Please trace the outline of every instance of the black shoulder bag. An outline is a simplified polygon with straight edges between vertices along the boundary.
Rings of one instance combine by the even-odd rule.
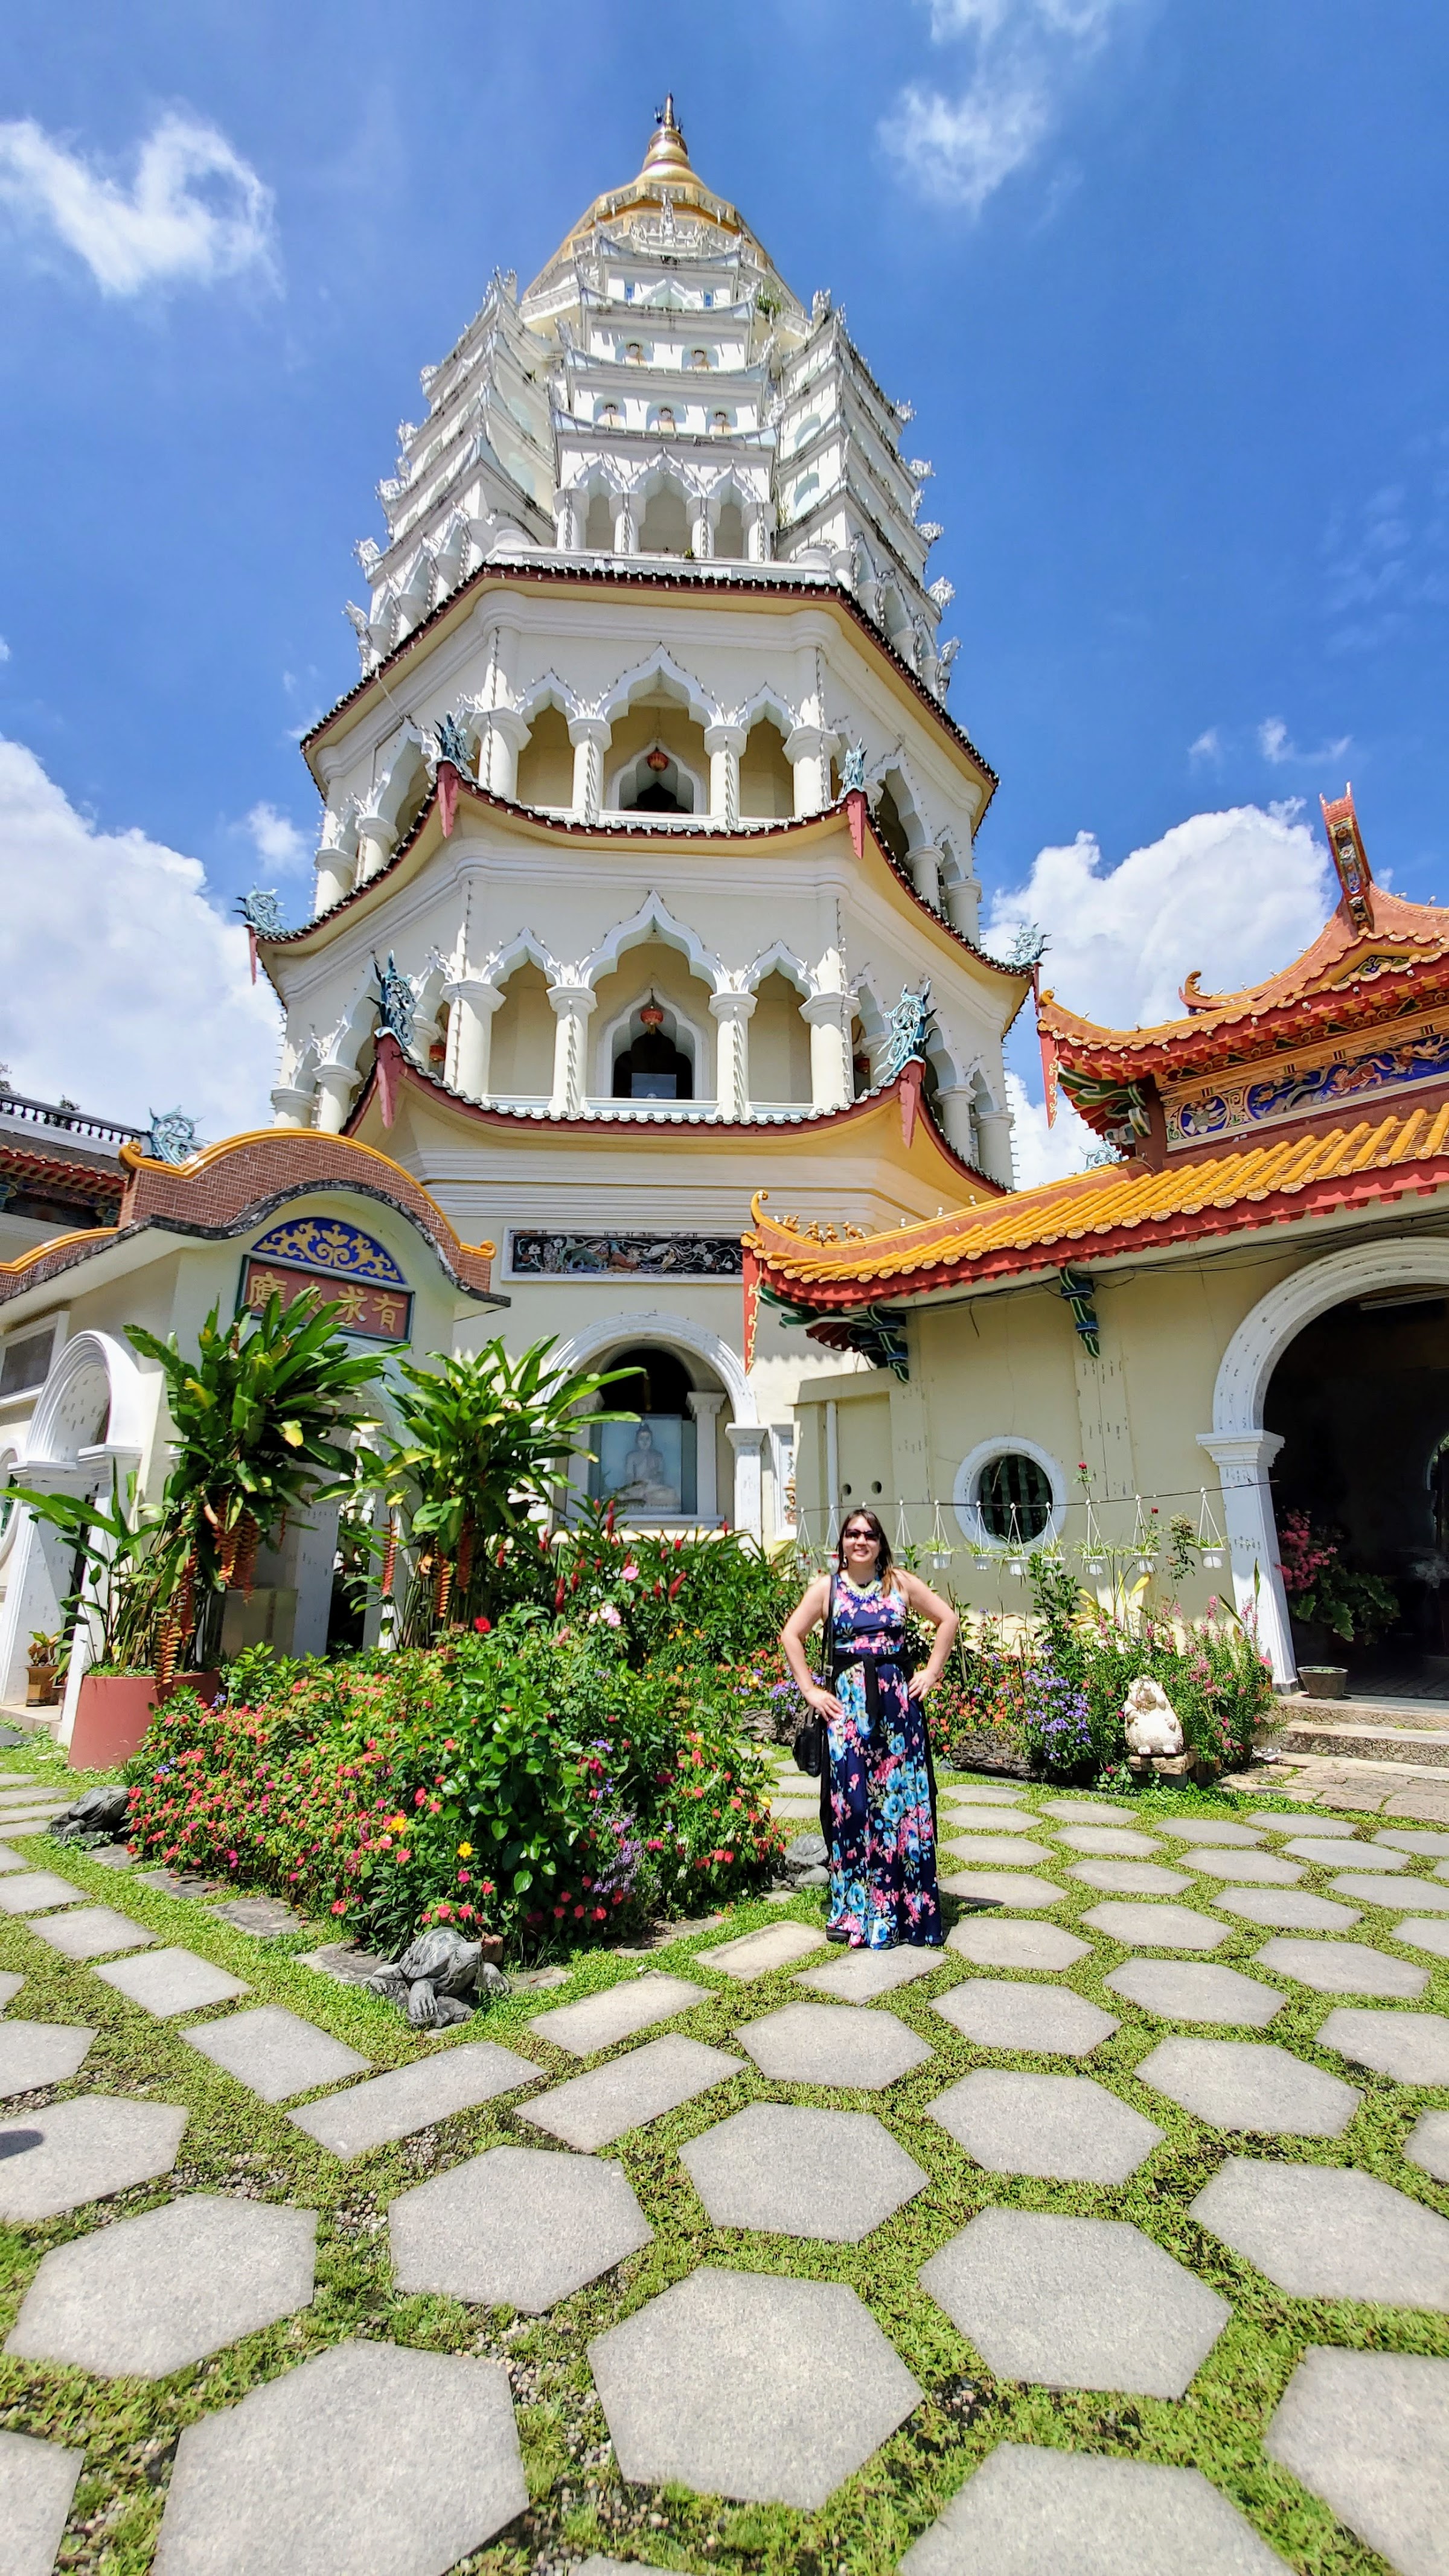
[[[812,1708],[796,1733],[793,1744],[793,1757],[798,1769],[812,1779],[820,1781],[826,1769],[828,1753],[828,1731],[826,1721]],[[835,1589],[835,1576],[831,1574],[825,1621],[825,1653],[827,1672],[833,1670],[834,1648],[833,1621]],[[827,1680],[820,1686],[831,1687]]]

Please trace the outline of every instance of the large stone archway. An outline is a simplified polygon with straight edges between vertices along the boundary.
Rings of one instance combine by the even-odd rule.
[[[1222,1357],[1215,1385],[1213,1429],[1197,1436],[1219,1468],[1236,1601],[1240,1614],[1256,1613],[1259,1641],[1280,1684],[1296,1679],[1296,1663],[1279,1560],[1279,1542],[1268,1474],[1283,1442],[1264,1426],[1264,1406],[1275,1366],[1300,1330],[1331,1308],[1383,1288],[1449,1285],[1449,1240],[1397,1237],[1343,1251],[1309,1263],[1267,1293],[1237,1327]]]

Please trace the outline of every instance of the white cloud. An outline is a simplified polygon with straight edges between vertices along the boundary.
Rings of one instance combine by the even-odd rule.
[[[133,830],[107,833],[76,810],[25,745],[0,739],[0,869],[7,895],[0,912],[0,978],[6,998],[5,1054],[16,1090],[52,1100],[64,1093],[89,1110],[137,1125],[179,1103],[211,1139],[270,1120],[268,1094],[279,1052],[278,1008],[264,984],[249,984],[246,933],[207,902],[202,865]]]
[[[311,855],[311,846],[299,828],[270,803],[261,801],[247,813],[244,827],[250,836],[259,859],[265,866],[284,872],[299,870],[307,864]]]
[[[11,648],[6,639],[0,636],[0,665],[6,664],[12,659]]]
[[[1018,1074],[1007,1071],[1006,1089],[1013,1120],[1013,1159],[1017,1186],[1025,1190],[1079,1171],[1101,1152],[1101,1141],[1063,1096],[1059,1094],[1055,1122],[1049,1127],[1044,1101],[1030,1096]]]
[[[1189,759],[1193,761],[1219,759],[1221,752],[1221,741],[1218,727],[1209,727],[1202,732],[1189,747]]]
[[[1110,1025],[1131,1026],[1182,1016],[1178,989],[1190,971],[1200,969],[1204,992],[1233,990],[1262,979],[1300,954],[1317,934],[1331,909],[1327,856],[1304,823],[1285,813],[1248,806],[1192,816],[1109,869],[1093,836],[1083,832],[1071,846],[1041,850],[1024,885],[995,896],[985,939],[995,954],[1006,954],[1021,924],[1035,920],[1046,925],[1050,945],[1042,976],[1065,1008]]]
[[[1005,180],[1034,157],[1057,123],[1072,79],[1138,0],[929,0],[932,39],[939,44],[967,38],[975,45],[975,65],[965,86],[951,95],[934,86],[907,85],[878,129],[881,142],[908,181],[925,195],[976,215]]]
[[[21,224],[57,239],[84,262],[103,293],[130,296],[152,285],[184,280],[207,283],[271,264],[272,192],[215,127],[191,116],[164,116],[139,148],[134,181],[129,189],[28,119],[0,124],[0,204],[8,204]]]
[[[1329,741],[1310,751],[1300,751],[1291,738],[1284,720],[1276,716],[1265,719],[1258,727],[1258,744],[1262,756],[1273,766],[1290,765],[1318,766],[1340,760],[1350,748],[1352,737],[1346,736]]]

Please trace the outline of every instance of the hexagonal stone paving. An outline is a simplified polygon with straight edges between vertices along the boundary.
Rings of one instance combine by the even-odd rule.
[[[955,1925],[947,1937],[946,1947],[977,1965],[1005,1967],[1038,1973],[1059,1974],[1091,1954],[1090,1945],[1057,1925],[969,1918]]]
[[[1304,1874],[1302,1868],[1271,1853],[1196,1844],[1184,1856],[1184,1865],[1199,1873],[1247,1885],[1291,1886],[1300,1882]]]
[[[7,2019],[0,2027],[0,2099],[62,2083],[77,2072],[97,2034],[93,2029]]]
[[[1449,2086],[1449,2018],[1432,2013],[1341,2007],[1332,2011],[1316,2033],[1319,2045],[1336,2050],[1351,2060],[1407,2085]]]
[[[0,2534],[3,2538],[7,2576],[51,2576],[84,2460],[83,2450],[68,2449],[25,2434],[0,2430]]]
[[[1264,2448],[1402,2576],[1443,2576],[1449,2527],[1449,2362],[1415,2356],[1319,2349],[1304,2354],[1264,2435]]]
[[[0,1843],[0,1874],[28,1870],[30,1866],[29,1862],[6,1844]]]
[[[0,1972],[0,2012],[4,2011],[25,1983],[22,1975],[10,1972]]]
[[[1026,1869],[1053,1858],[1053,1852],[1044,1845],[1028,1839],[1014,1839],[1008,1836],[974,1834],[956,1847],[944,1842],[943,1849],[949,1858],[971,1864],[1017,1866]]]
[[[1287,1998],[1233,1969],[1201,1961],[1131,1960],[1104,1979],[1105,1984],[1131,2002],[1161,2018],[1249,2027],[1264,2027],[1282,2009]]]
[[[1439,2181],[1449,2183],[1449,2111],[1431,2110],[1423,2113],[1405,2142],[1403,2152],[1406,2159]]]
[[[1102,1800],[1075,1800],[1067,1798],[1052,1799],[1042,1811],[1053,1822],[1112,1824],[1131,1827],[1130,1811]]]
[[[1022,1795],[1021,1789],[1007,1784],[984,1783],[951,1785],[940,1792],[940,1804],[945,1805],[971,1804],[995,1806],[1008,1806],[1016,1804]]]
[[[1210,1951],[1228,1937],[1228,1928],[1188,1908],[1170,1904],[1108,1902],[1088,1910],[1081,1919],[1087,1926],[1129,1946],[1195,1952]]]
[[[1393,1937],[1400,1945],[1410,1947],[1435,1958],[1449,1958],[1449,1922],[1406,1918],[1393,1927]]]
[[[680,2034],[668,2034],[553,2088],[541,2097],[518,2108],[518,2116],[580,2151],[591,2152],[740,2073],[742,2060]]]
[[[1089,2454],[1001,2443],[901,2562],[901,2576],[1070,2576],[1206,2576],[1287,2576],[1286,2566],[1223,2494],[1199,2471]]]
[[[967,1869],[941,1877],[939,1884],[946,1892],[981,1903],[1029,1909],[1047,1908],[1063,1901],[1064,1892],[1057,1884],[1014,1873]]]
[[[162,2377],[309,2305],[313,2295],[315,2212],[243,2200],[197,2195],[98,2230],[47,2253],[26,2296],[5,2350],[20,2357],[74,2365],[102,2376]]]
[[[1143,2163],[1162,2138],[1164,2132],[1091,2078],[982,2069],[972,2073],[927,2106],[932,2117],[990,2172],[1030,2174],[1053,2179],[1118,2184]]]
[[[1137,2079],[1174,2100],[1191,2113],[1217,2127],[1278,2135],[1339,2136],[1352,2118],[1362,2097],[1356,2090],[1272,2043],[1183,2038],[1163,2041],[1136,2069]]]
[[[1449,1832],[1408,1828],[1402,1829],[1391,1828],[1376,1833],[1373,1838],[1374,1844],[1400,1850],[1410,1856],[1424,1856],[1449,1855]]]
[[[1122,2221],[1105,2221],[991,2208],[983,2211],[923,2267],[920,2281],[998,2377],[1062,2387],[1117,2391],[1168,2398],[1181,2397],[1229,2320],[1230,2305],[1138,2230]]]
[[[52,1872],[27,1869],[18,1875],[10,1874],[0,1878],[0,1911],[19,1916],[39,1907],[82,1903],[86,1892]]]
[[[1290,1814],[1266,1810],[1250,1811],[1249,1822],[1275,1834],[1297,1834],[1308,1830],[1320,1837],[1353,1838],[1359,1827],[1343,1820],[1318,1814],[1312,1807],[1306,1806],[1300,1810]]]
[[[1058,1839],[1061,1844],[1082,1853],[1122,1859],[1149,1859],[1161,1849],[1160,1843],[1139,1832],[1102,1826],[1069,1826],[1060,1831]]]
[[[446,2046],[416,2062],[287,2113],[288,2119],[336,2157],[347,2160],[383,2144],[396,2141],[449,2116],[543,2078],[542,2068],[494,2042]]]
[[[1077,1862],[1066,1872],[1073,1880],[1099,1891],[1112,1894],[1168,1897],[1180,1894],[1191,1885],[1191,1881],[1179,1873],[1147,1863],[1095,1859]]]
[[[675,2480],[697,2492],[816,2510],[910,2414],[922,2393],[865,2306],[848,2286],[703,2267],[589,2345],[588,2356],[624,2478],[658,2485]]]
[[[1348,1860],[1358,1869],[1370,1869],[1376,1872],[1401,1872],[1409,1866],[1408,1856],[1390,1848],[1356,1845],[1350,1848],[1342,1840],[1299,1834],[1280,1846],[1287,1855],[1330,1869],[1342,1869]]]
[[[827,1967],[801,1973],[796,1982],[828,1996],[853,2003],[866,2003],[934,1972],[942,1963],[942,1949],[904,1945],[890,1951],[873,1951],[864,1948],[847,1952]]]
[[[188,2114],[185,2109],[164,2104],[89,2095],[24,2116],[0,2128],[0,2219],[24,2225],[55,2216],[169,2172],[174,2165]]]
[[[512,2306],[530,2314],[540,2314],[651,2242],[654,2234],[623,2171],[615,2164],[555,2151],[498,2146],[428,2181],[391,2202],[388,2214],[395,2282],[402,2293],[439,2292],[465,2301]]]
[[[1214,1896],[1213,1901],[1218,1910],[1265,1927],[1293,1930],[1333,1932],[1351,1930],[1361,1918],[1352,1908],[1303,1891],[1233,1886]]]
[[[1330,1883],[1336,1894],[1380,1906],[1401,1908],[1428,1913],[1449,1913],[1449,1886],[1421,1878],[1402,1880],[1355,1872],[1334,1878]]]
[[[524,2509],[527,2497],[505,2368],[491,2361],[353,2340],[334,2347],[185,2429],[177,2448],[153,2576],[258,2576],[262,2569],[303,2576],[438,2576],[481,2547]]]
[[[890,2013],[869,2013],[837,2005],[800,2001],[787,2005],[740,2030],[734,2035],[764,2075],[772,2080],[851,2090],[880,2090],[932,2057],[928,2043]]]
[[[27,1928],[64,1956],[80,1961],[154,1946],[155,1936],[129,1917],[110,1907],[98,1905],[74,1908],[29,1922]]]
[[[608,2047],[648,2027],[709,2000],[712,1990],[682,1978],[652,1973],[616,1985],[571,2005],[557,2007],[531,2020],[530,2029],[570,2054],[581,2057]]]
[[[1357,2300],[1441,2311],[1449,2310],[1449,2222],[1379,2179],[1360,2171],[1230,2158],[1191,2204],[1190,2215],[1293,2296]]]
[[[992,2049],[1084,2056],[1119,2027],[1116,2018],[1069,1989],[1055,1986],[1026,1987],[1011,1981],[974,1979],[933,2000],[933,2008],[976,2044]]]
[[[756,2103],[685,2144],[680,2156],[714,2225],[855,2244],[928,2185],[928,2177],[872,2114]]]
[[[279,2102],[304,2091],[367,2070],[371,2062],[304,2019],[282,2007],[265,2006],[183,2031],[181,2040],[268,2102]]]
[[[825,1947],[824,1936],[795,1921],[783,1921],[698,1954],[698,1964],[718,1970],[745,1983],[781,1967],[791,1965]]]
[[[1261,1829],[1244,1825],[1225,1819],[1184,1819],[1161,1824],[1157,1829],[1172,1839],[1193,1843],[1213,1844],[1243,1848],[1261,1844],[1264,1838]],[[1283,1819],[1285,1830],[1291,1820]]]
[[[1256,1954],[1256,1964],[1321,1992],[1369,1994],[1410,2000],[1418,1996],[1428,1981],[1428,1972],[1357,1943],[1323,1940],[1277,1938],[1266,1943]]]
[[[183,1947],[152,1950],[148,1955],[97,1966],[94,1973],[154,2017],[165,2018],[232,1999],[251,1990],[246,1983]]]

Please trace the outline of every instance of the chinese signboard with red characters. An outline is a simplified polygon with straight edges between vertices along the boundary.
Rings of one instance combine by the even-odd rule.
[[[407,1340],[411,1330],[412,1296],[400,1269],[382,1245],[356,1227],[333,1218],[307,1217],[290,1220],[261,1239],[243,1265],[241,1306],[258,1312],[276,1294],[286,1308],[302,1295],[339,1306],[338,1329],[355,1337],[389,1341]]]

